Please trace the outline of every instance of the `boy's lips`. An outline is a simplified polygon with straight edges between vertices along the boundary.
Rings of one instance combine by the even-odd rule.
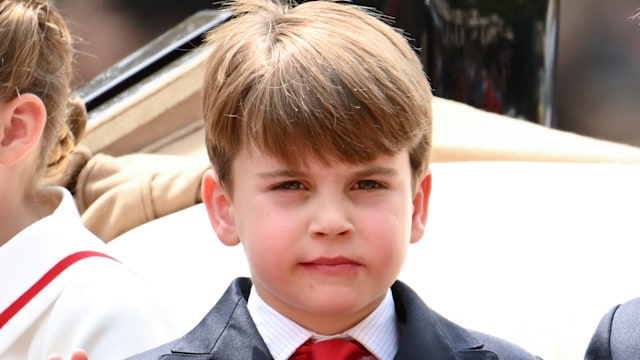
[[[318,265],[340,265],[347,264],[360,265],[358,262],[347,257],[341,256],[335,257],[319,257],[309,261],[304,262],[301,264]]]
[[[336,274],[355,271],[362,266],[362,264],[350,258],[342,256],[336,257],[319,257],[309,261],[301,262],[300,265],[309,270],[319,272],[330,274]]]

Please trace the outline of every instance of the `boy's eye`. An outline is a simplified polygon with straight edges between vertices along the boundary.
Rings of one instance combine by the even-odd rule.
[[[272,188],[274,190],[290,190],[288,191],[297,190],[303,190],[304,186],[301,182],[297,181],[287,181],[277,185]]]
[[[355,185],[355,188],[361,190],[371,190],[379,188],[383,187],[382,186],[382,184],[376,181],[372,180],[360,180],[362,181],[358,181]]]

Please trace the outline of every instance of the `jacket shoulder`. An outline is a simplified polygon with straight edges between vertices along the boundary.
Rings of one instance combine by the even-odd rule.
[[[437,353],[443,359],[476,359],[535,360],[539,358],[520,347],[506,340],[487,334],[465,328],[447,319],[430,308],[421,300],[420,296],[404,283],[397,281],[392,287],[396,308],[396,314],[403,329],[400,343],[398,359],[420,359],[422,355]]]
[[[640,351],[640,298],[636,298],[620,305],[613,306],[602,318],[594,332],[587,349],[585,356],[586,360],[596,359],[601,360],[613,359],[614,360],[620,359],[635,358]]]
[[[246,302],[251,286],[250,280],[246,278],[239,278],[234,280],[227,290],[204,318],[190,331],[181,338],[128,358],[135,360],[160,359],[194,359],[198,358],[217,359],[228,359],[247,358],[258,359],[267,358],[268,350],[253,323],[246,307]]]

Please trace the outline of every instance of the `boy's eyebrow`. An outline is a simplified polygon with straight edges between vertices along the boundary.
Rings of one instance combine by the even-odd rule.
[[[391,177],[397,175],[397,170],[395,169],[382,166],[368,166],[354,172],[354,177],[382,176]],[[303,176],[305,172],[301,170],[292,169],[286,168],[288,169],[280,169],[271,171],[267,171],[263,172],[257,174],[258,177],[265,179],[281,177],[298,177]]]
[[[396,169],[382,166],[370,166],[362,169],[356,172],[356,177],[366,177],[375,175],[378,176],[385,176],[389,177],[394,176],[398,173]]]
[[[259,177],[265,179],[281,177],[298,177],[302,175],[303,173],[302,171],[290,169],[286,168],[288,169],[281,169],[270,171],[261,172],[256,175]]]
[[[264,179],[268,179],[286,177],[300,177],[305,173],[302,171],[289,168],[283,168],[281,169],[272,170],[268,171],[260,172],[256,174],[259,178]]]

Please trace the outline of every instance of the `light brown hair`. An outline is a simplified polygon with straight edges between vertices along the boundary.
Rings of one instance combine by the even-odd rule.
[[[73,58],[72,37],[63,19],[53,4],[45,0],[0,0],[0,101],[8,101],[21,94],[31,93],[41,98],[47,110],[47,119],[41,142],[39,172],[45,175],[55,175],[65,168],[71,150],[84,133],[87,117],[84,105],[79,98],[71,96],[70,86],[72,75],[72,62]]]
[[[418,57],[404,36],[374,13],[354,5],[320,1],[307,2],[296,6],[284,1],[238,0],[227,4],[227,8],[234,13],[234,18],[211,31],[206,38],[210,51],[204,87],[204,114],[208,154],[221,182],[227,186],[231,185],[231,164],[236,155],[247,143],[289,164],[298,164],[307,154],[326,161],[332,159],[356,163],[369,161],[380,155],[391,155],[405,149],[409,151],[414,183],[426,173],[429,162],[432,123],[431,90]]]

